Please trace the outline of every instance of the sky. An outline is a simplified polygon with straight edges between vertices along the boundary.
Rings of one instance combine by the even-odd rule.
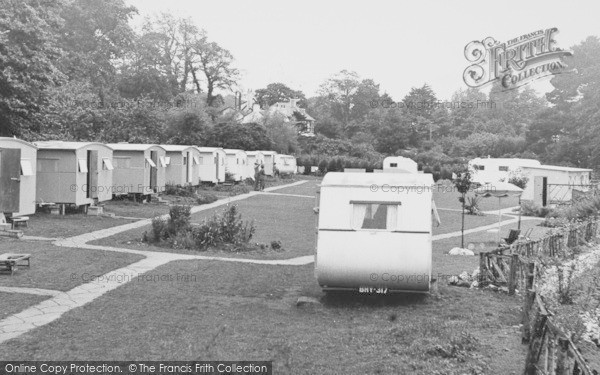
[[[408,1],[339,1],[313,0],[295,1],[255,0],[251,1],[233,0],[221,1],[189,0],[125,0],[138,9],[139,15],[134,21],[134,25],[141,24],[143,18],[162,12],[193,19],[198,26],[206,31],[209,38],[230,51],[235,59],[235,65],[241,72],[240,91],[261,89],[274,82],[281,82],[296,90],[301,90],[309,97],[316,94],[320,85],[341,70],[355,71],[362,78],[371,78],[395,100],[400,100],[414,87],[420,87],[427,83],[441,100],[450,100],[455,90],[468,88],[461,77],[469,64],[464,55],[465,46],[472,41],[492,37],[502,42],[541,29],[557,27],[559,31],[555,38],[558,47],[568,49],[591,35],[600,36],[600,1],[511,1],[446,1],[442,0]],[[545,79],[532,84],[539,93],[549,91],[553,86]]]

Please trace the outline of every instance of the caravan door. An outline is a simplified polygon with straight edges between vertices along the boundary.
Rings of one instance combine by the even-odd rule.
[[[4,148],[0,150],[0,212],[7,213],[19,212],[20,192],[20,173],[21,151],[20,149],[10,149]]]
[[[98,150],[87,150],[87,165],[88,169],[87,180],[87,198],[98,198],[98,187],[97,189],[98,181]]]
[[[154,167],[150,165],[150,179],[149,184],[150,190],[151,190],[156,193],[157,191],[157,186],[158,158],[157,151],[151,151],[150,154],[150,158],[154,163],[155,167]],[[144,192],[146,192],[146,189],[144,189]]]

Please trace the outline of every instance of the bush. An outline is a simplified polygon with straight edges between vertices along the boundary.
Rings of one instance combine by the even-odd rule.
[[[144,240],[150,242],[154,242],[156,243],[168,238],[167,225],[167,221],[160,217],[156,217],[152,219],[152,223],[151,236],[149,239],[146,235]]]
[[[321,161],[318,165],[319,171],[321,174],[325,174],[327,172],[328,168],[328,164],[326,160],[321,160]]]
[[[191,207],[187,205],[175,205],[170,208],[169,217],[167,224],[167,231],[170,237],[174,236],[178,233],[188,230],[190,226],[191,214]]]
[[[551,215],[553,211],[550,207],[543,207],[537,204],[532,201],[521,201],[521,214],[524,216],[529,216],[540,217],[544,218]]]
[[[204,250],[211,246],[226,245],[232,245],[231,249],[236,250],[245,249],[255,232],[255,228],[252,222],[248,223],[243,221],[241,216],[238,212],[236,205],[230,205],[224,211],[220,217],[216,215],[210,219],[203,222],[199,227],[194,229],[195,242],[198,249]]]
[[[194,187],[189,185],[183,187],[179,185],[176,185],[170,182],[165,185],[165,189],[164,194],[167,195],[186,197],[191,197],[195,195],[195,189]]]
[[[230,196],[249,193],[250,190],[249,190],[248,186],[244,184],[245,185],[219,185],[215,186],[214,190],[216,191],[223,192],[228,192]]]
[[[214,202],[218,200],[218,198],[216,195],[208,193],[201,193],[203,194],[199,194],[196,200],[196,203],[200,205],[205,204],[209,204]]]
[[[465,208],[468,214],[473,215],[483,215],[480,210],[479,207],[479,203],[481,199],[480,197],[476,196],[472,197],[467,197],[467,202],[466,200]]]

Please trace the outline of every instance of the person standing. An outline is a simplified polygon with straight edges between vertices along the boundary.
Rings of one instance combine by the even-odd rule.
[[[257,160],[254,165],[254,190],[257,191],[260,189],[260,165]]]
[[[265,172],[264,165],[262,164],[260,165],[259,178],[259,187],[260,191],[263,191],[265,186]]]

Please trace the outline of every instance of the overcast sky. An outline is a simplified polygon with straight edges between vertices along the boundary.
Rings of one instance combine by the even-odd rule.
[[[362,78],[372,78],[396,100],[401,100],[411,88],[429,83],[440,99],[449,99],[454,91],[466,87],[462,79],[462,74],[468,63],[464,56],[464,48],[467,43],[490,36],[502,42],[536,30],[557,27],[559,31],[555,38],[559,47],[568,48],[583,41],[589,35],[600,36],[600,1],[454,1],[435,0],[425,1],[344,1],[309,0],[291,2],[279,0],[225,1],[182,0],[125,0],[139,9],[140,17],[162,12],[192,18],[196,24],[207,31],[208,37],[230,51],[236,59],[236,67],[242,71],[241,86],[245,89],[260,89],[273,82],[281,82],[310,96],[314,95],[322,82],[343,69],[356,71]],[[539,91],[546,91],[551,87],[547,81],[533,86]]]

